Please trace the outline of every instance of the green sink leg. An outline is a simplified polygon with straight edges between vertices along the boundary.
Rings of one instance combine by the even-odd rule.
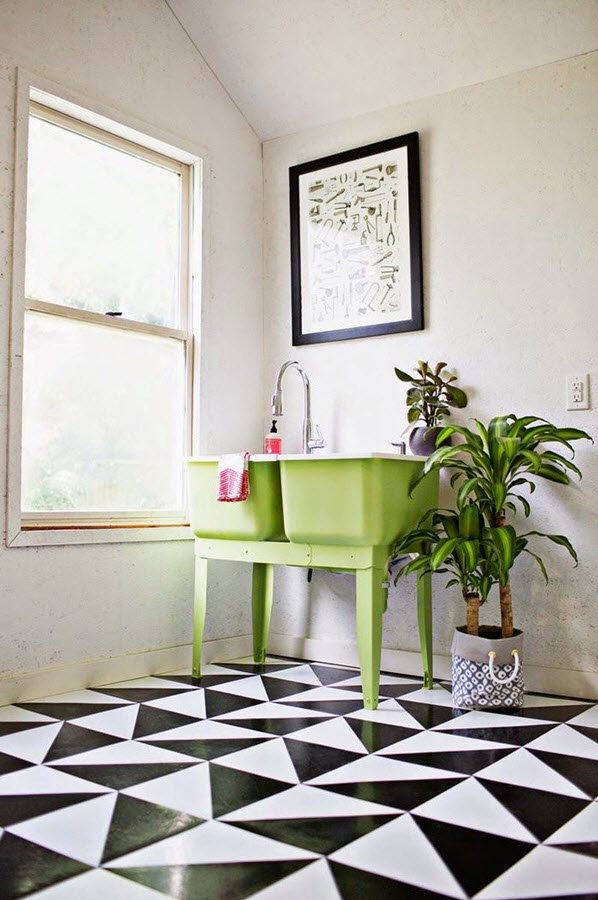
[[[423,666],[423,687],[427,689],[433,689],[433,652],[432,629],[432,587],[430,574],[418,574],[417,581],[417,595],[418,621],[420,644]]]
[[[253,657],[255,663],[264,663],[266,658],[268,638],[269,634],[273,594],[273,580],[274,568],[273,564],[253,563],[252,586],[252,614],[253,636]]]
[[[382,586],[385,580],[385,571],[379,568],[356,570],[356,591],[357,635],[363,694],[365,708],[369,710],[377,710],[379,693],[382,627],[382,618],[386,605],[386,589]]]
[[[207,581],[208,559],[196,555],[195,560],[194,610],[193,641],[192,676],[199,679],[201,675],[201,653],[206,612],[207,590]]]

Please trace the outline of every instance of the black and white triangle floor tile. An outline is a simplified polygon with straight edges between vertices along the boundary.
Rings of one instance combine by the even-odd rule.
[[[157,900],[246,900],[361,900],[366,892],[372,900],[466,900],[598,900],[598,704],[529,694],[522,710],[500,713],[454,710],[446,682],[424,692],[417,678],[383,673],[378,711],[363,710],[358,671],[349,666],[270,658],[261,666],[246,658],[207,666],[198,680],[185,671],[147,677],[0,708],[0,900],[32,896],[44,900]]]

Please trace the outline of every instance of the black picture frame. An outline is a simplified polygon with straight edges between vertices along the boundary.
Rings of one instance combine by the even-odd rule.
[[[292,346],[344,340],[396,333],[416,331],[424,329],[422,268],[419,146],[419,136],[417,131],[296,165],[289,169],[292,316]],[[410,314],[409,318],[381,321],[370,324],[305,331],[303,329],[303,305],[306,286],[302,285],[303,270],[302,259],[302,230],[300,192],[301,178],[335,166],[340,166],[368,157],[384,154],[402,147],[406,148],[406,166],[409,248],[408,254]],[[380,258],[373,265],[384,261]]]

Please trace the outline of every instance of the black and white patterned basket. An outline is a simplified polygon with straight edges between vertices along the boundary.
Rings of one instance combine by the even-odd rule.
[[[491,639],[469,635],[457,628],[453,641],[452,654],[452,694],[454,706],[461,708],[482,709],[517,708],[523,704],[524,684],[521,669],[522,633],[518,633],[511,639]]]

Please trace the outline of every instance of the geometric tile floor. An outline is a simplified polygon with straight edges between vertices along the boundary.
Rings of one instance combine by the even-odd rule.
[[[379,710],[364,711],[356,669],[270,658],[264,667],[243,660],[206,666],[199,685],[186,674],[156,676],[0,708],[0,899],[30,896],[50,900],[147,900],[168,897],[189,900],[387,900],[558,898],[596,899],[598,891],[598,704],[528,695],[523,709],[507,713],[453,711],[446,683],[424,692],[414,678],[383,675]]]

